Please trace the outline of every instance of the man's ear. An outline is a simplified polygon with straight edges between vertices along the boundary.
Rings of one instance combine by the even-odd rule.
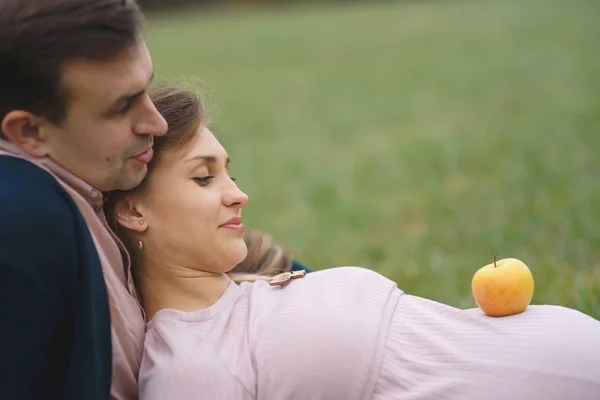
[[[3,135],[33,157],[45,157],[48,153],[42,132],[40,128],[43,121],[41,118],[29,112],[21,110],[13,110],[6,115],[2,121],[1,128]]]
[[[116,222],[120,225],[126,228],[140,233],[146,231],[148,228],[148,224],[144,217],[143,212],[139,209],[141,208],[135,198],[130,198],[126,197],[116,201],[114,211]]]

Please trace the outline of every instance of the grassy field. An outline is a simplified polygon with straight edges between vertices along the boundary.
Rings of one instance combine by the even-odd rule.
[[[373,5],[320,6],[289,9],[218,12],[195,11],[149,15],[148,40],[158,77],[168,79],[195,76],[216,107],[214,129],[234,160],[232,172],[251,200],[244,213],[247,227],[268,231],[280,242],[294,249],[303,263],[316,270],[342,265],[358,265],[374,269],[395,280],[404,291],[460,307],[475,307],[469,287],[473,273],[494,258],[517,257],[529,264],[537,283],[533,303],[564,304],[600,318],[600,18],[600,4],[596,1],[510,0],[502,1],[392,2]]]

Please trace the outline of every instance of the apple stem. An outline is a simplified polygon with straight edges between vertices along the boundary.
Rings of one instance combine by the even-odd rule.
[[[497,268],[496,261],[497,254],[495,254],[494,259],[494,267]]]

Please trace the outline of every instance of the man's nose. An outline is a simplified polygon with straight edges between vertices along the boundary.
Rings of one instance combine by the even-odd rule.
[[[147,135],[160,136],[165,134],[168,129],[168,125],[164,117],[159,112],[149,97],[150,96],[145,96],[143,100],[143,110],[140,114],[137,121],[134,126],[134,133],[141,135]]]

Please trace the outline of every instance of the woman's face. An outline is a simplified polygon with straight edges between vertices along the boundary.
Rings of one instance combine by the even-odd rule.
[[[140,225],[147,224],[143,232],[144,253],[152,259],[152,264],[181,267],[215,273],[225,273],[244,260],[247,254],[247,248],[243,238],[243,226],[241,220],[241,208],[247,204],[248,196],[239,189],[234,181],[229,175],[229,159],[225,150],[211,132],[207,128],[202,128],[191,145],[184,154],[175,155],[163,154],[149,176],[148,186],[136,201],[136,208],[142,221]]]

